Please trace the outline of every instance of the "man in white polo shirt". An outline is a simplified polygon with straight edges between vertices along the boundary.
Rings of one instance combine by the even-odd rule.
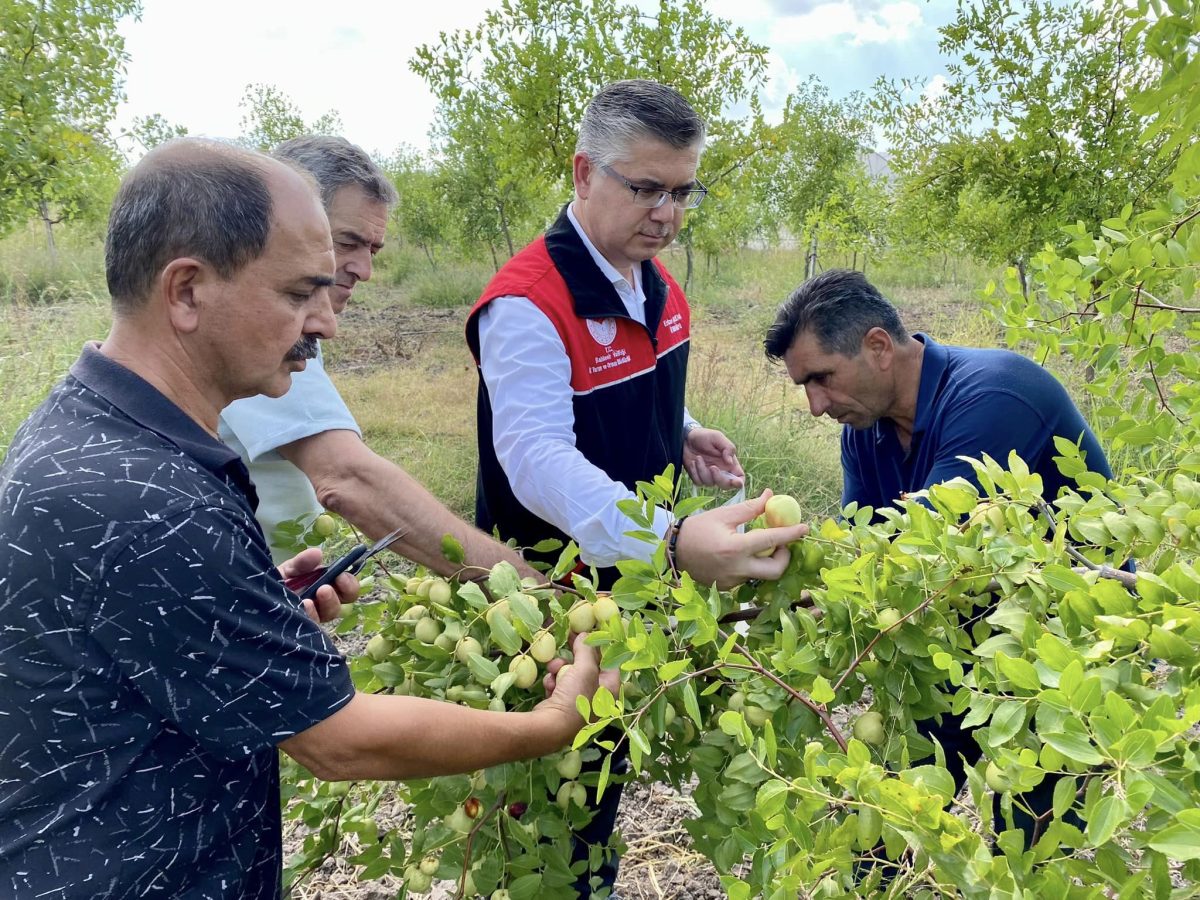
[[[449,532],[463,545],[468,564],[489,568],[500,560],[509,560],[525,574],[534,574],[514,551],[457,518],[401,467],[371,451],[363,441],[359,427],[326,373],[318,345],[316,358],[293,378],[292,387],[282,398],[259,396],[236,401],[221,412],[220,437],[243,456],[259,494],[257,517],[278,560],[292,554],[275,548],[273,533],[280,522],[328,509],[341,515],[374,540],[401,526],[405,531],[390,549],[446,575],[458,569],[441,554],[441,538]],[[308,171],[317,181],[330,225],[336,260],[335,284],[330,288],[334,314],[344,310],[357,283],[371,278],[373,257],[383,247],[389,210],[398,199],[394,186],[362,149],[339,137],[305,136],[281,143],[272,155]]]

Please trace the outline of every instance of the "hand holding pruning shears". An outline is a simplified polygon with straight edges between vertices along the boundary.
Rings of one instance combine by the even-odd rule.
[[[372,545],[359,544],[328,566],[320,566],[320,550],[313,547],[280,565],[280,572],[284,579],[285,586],[299,595],[309,616],[319,622],[328,621],[337,616],[341,602],[348,602],[356,597],[358,588],[356,578],[351,586],[346,579],[338,579],[344,574],[355,576],[366,562],[403,535],[404,529],[398,528]],[[329,591],[320,591],[328,585]]]

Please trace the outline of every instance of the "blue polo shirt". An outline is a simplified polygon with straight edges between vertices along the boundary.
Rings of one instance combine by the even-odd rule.
[[[150,384],[89,346],[66,377],[18,431],[0,473],[0,892],[0,896],[27,898],[214,898],[278,900],[282,888],[278,742],[330,716],[352,698],[353,690],[344,659],[281,583],[254,515],[253,489],[239,457],[205,431]]]
[[[980,459],[985,453],[1005,466],[1013,449],[1043,480],[1043,497],[1052,501],[1063,487],[1075,484],[1060,473],[1052,457],[1058,455],[1053,442],[1055,435],[1079,443],[1089,469],[1111,479],[1111,471],[1099,442],[1065,390],[1053,375],[1027,358],[1007,350],[966,348],[940,345],[927,336],[915,334],[925,344],[911,447],[905,452],[897,437],[893,420],[885,418],[862,430],[845,427],[842,434],[843,507],[851,502],[876,508],[893,505],[903,495],[961,476],[978,485],[972,467],[958,456]]]

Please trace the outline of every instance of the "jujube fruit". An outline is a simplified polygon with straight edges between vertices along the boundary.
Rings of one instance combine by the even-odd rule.
[[[852,733],[855,738],[869,745],[877,745],[882,744],[885,738],[885,729],[881,714],[875,711],[866,711],[854,721]]]
[[[526,689],[531,687],[537,679],[537,667],[533,659],[523,654],[512,658],[509,663],[508,671],[514,674],[514,684],[521,689]]]
[[[546,631],[543,631],[532,641],[529,647],[529,655],[539,663],[546,663],[553,659],[557,648],[553,635]]]
[[[776,494],[767,500],[764,513],[764,518],[767,526],[772,528],[799,525],[802,521],[802,511],[800,505],[792,496],[785,494]]]

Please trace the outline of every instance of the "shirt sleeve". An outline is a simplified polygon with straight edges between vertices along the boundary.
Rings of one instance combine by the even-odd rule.
[[[979,482],[971,465],[958,457],[980,459],[986,454],[1007,468],[1009,454],[1014,451],[1033,468],[1049,430],[1039,410],[1023,398],[1006,391],[990,391],[984,394],[974,394],[969,402],[947,408],[944,414],[936,457],[921,489],[961,476],[977,486]]]
[[[315,359],[308,360],[304,370],[293,374],[291,387],[283,396],[276,398],[259,395],[235,401],[221,412],[222,431],[229,430],[245,449],[250,462],[258,462],[262,456],[282,446],[312,435],[334,430],[350,430],[361,436],[359,426],[330,379],[323,365],[323,356],[320,352]]]
[[[589,565],[610,566],[620,559],[649,559],[655,546],[624,534],[639,527],[615,507],[618,500],[635,497],[624,485],[614,481],[586,459],[575,443],[570,361],[554,325],[528,298],[511,296],[494,299],[479,314],[480,366],[492,406],[494,448],[517,500],[533,513],[571,536],[579,546],[582,560]],[[671,517],[662,509],[656,512],[655,532],[663,536]]]
[[[851,439],[849,429],[844,427],[841,437],[841,465],[843,477],[843,487],[841,505],[843,509],[852,502],[858,502],[859,506],[872,505],[868,498],[868,487],[863,477],[860,464]]]
[[[354,691],[345,659],[282,584],[268,554],[241,519],[229,509],[199,507],[147,527],[102,571],[87,622],[92,637],[161,717],[214,755],[233,759],[265,749],[324,720],[350,701]]]

